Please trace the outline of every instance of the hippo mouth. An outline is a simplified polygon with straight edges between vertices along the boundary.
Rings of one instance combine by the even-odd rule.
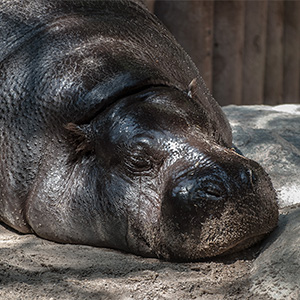
[[[219,255],[220,256],[224,256],[239,252],[244,250],[252,246],[253,246],[261,241],[266,237],[267,233],[262,234],[249,237],[244,239],[236,243],[231,245],[230,248],[229,248]]]

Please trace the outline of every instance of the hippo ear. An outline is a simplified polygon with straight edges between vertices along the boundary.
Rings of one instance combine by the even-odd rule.
[[[88,152],[91,152],[93,149],[91,142],[91,134],[90,125],[80,125],[80,126],[73,123],[69,123],[64,126],[68,131],[70,137],[70,141],[74,146],[76,154],[82,153],[84,154]]]

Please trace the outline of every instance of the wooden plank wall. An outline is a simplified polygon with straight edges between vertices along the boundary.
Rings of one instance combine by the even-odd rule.
[[[300,0],[254,0],[225,0],[221,1],[213,0],[173,1],[169,0],[145,0],[157,16],[162,20],[193,59],[214,96],[221,105],[236,104],[264,104],[273,105],[285,103],[300,103]]]

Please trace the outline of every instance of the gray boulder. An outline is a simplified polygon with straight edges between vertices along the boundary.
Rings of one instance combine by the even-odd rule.
[[[300,207],[293,209],[290,208],[283,211],[280,218],[278,227],[269,238],[263,250],[254,262],[253,269],[251,273],[251,292],[256,295],[260,296],[264,295],[268,296],[272,299],[285,299],[296,300],[300,299]]]
[[[254,262],[250,277],[250,292],[258,299],[300,299],[300,205],[294,205],[300,202],[300,105],[281,105],[276,107],[260,106],[229,106],[224,108],[232,127],[235,146],[239,148],[244,155],[259,162],[270,175],[278,195],[278,201],[281,208],[278,227],[268,238],[259,256]]]
[[[244,155],[259,162],[265,169],[271,177],[274,187],[277,191],[279,204],[282,207],[295,204],[300,202],[300,105],[281,105],[273,107],[269,106],[256,106],[228,106],[223,108],[231,124],[233,132],[233,138],[235,146],[240,149]]]

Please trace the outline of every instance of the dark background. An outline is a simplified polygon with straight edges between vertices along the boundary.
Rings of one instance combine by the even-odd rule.
[[[239,0],[235,1],[197,0],[145,0],[150,9],[159,17],[189,54],[196,64],[207,85],[216,99],[221,105],[236,104],[264,104],[273,105],[287,103],[300,103],[300,1],[282,0]]]

